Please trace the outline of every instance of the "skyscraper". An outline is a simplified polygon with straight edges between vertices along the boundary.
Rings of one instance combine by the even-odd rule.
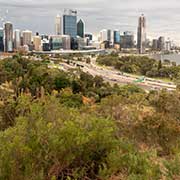
[[[109,42],[110,44],[112,40],[112,36],[111,31],[109,28],[107,31],[107,39]]]
[[[146,50],[146,19],[143,14],[139,17],[138,27],[137,40],[137,47],[139,51],[140,54],[144,54]]]
[[[152,44],[152,50],[153,50],[157,51],[158,49],[158,40],[157,39],[153,39]]]
[[[158,43],[158,48],[160,51],[164,51],[165,49],[165,39],[162,35],[160,38],[159,36]]]
[[[0,28],[0,52],[3,52],[4,50],[4,32],[3,28]]]
[[[114,30],[113,35],[113,40],[114,44],[120,44],[120,31],[118,30]]]
[[[35,52],[36,51],[40,51],[41,49],[41,38],[37,33],[37,35],[33,37],[33,42]]]
[[[127,49],[134,48],[134,36],[133,32],[129,31],[125,31],[123,35],[121,36],[120,40],[121,48]]]
[[[21,45],[21,34],[19,29],[16,29],[14,32],[14,47],[17,51],[20,47]]]
[[[108,41],[108,30],[106,29],[104,29],[100,31],[100,35],[99,40],[101,42]]]
[[[61,35],[62,34],[61,29],[61,18],[59,14],[58,14],[55,19],[55,34],[57,35]]]
[[[23,38],[23,45],[28,45],[29,47],[32,43],[32,31],[26,30],[22,32]]]
[[[82,38],[84,38],[84,22],[80,19],[77,24],[77,35]]]
[[[77,11],[71,10],[64,10],[63,19],[63,33],[64,35],[68,35],[72,37],[70,38],[76,38],[77,34]]]
[[[171,41],[169,40],[165,42],[165,51],[170,51],[171,49]]]
[[[12,23],[8,22],[7,21],[4,25],[5,37],[5,42],[4,40],[5,44],[5,52],[13,52],[13,27]]]

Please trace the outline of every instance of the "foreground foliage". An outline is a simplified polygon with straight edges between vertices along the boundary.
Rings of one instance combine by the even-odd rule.
[[[0,109],[0,179],[5,180],[82,180],[148,180],[171,179],[180,179],[180,108],[180,93],[178,90],[174,92],[168,92],[164,90],[160,92],[153,91],[147,94],[141,89],[133,85],[129,85],[121,87],[116,85],[113,87],[106,83],[99,77],[94,77],[78,70],[74,70],[70,73],[66,73],[56,70],[48,69],[46,65],[42,62],[34,62],[17,57],[11,61],[7,60],[0,62],[1,74],[1,83],[8,81],[7,88],[14,90],[12,92],[7,89],[0,91],[1,100]]]

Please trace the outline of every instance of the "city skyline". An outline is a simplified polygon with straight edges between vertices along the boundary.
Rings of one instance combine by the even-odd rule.
[[[169,1],[169,0],[165,2],[161,0],[157,2],[153,0],[150,2],[138,0],[119,1],[115,0],[111,3],[106,0],[97,0],[85,1],[79,0],[75,2],[71,0],[61,1],[53,0],[50,2],[46,0],[40,3],[33,0],[28,0],[24,1],[20,0],[13,0],[10,2],[6,2],[3,0],[1,0],[0,4],[1,4],[0,14],[7,17],[6,20],[10,20],[14,25],[14,28],[23,29],[29,29],[35,32],[45,33],[52,34],[54,31],[54,18],[56,14],[62,13],[64,8],[70,8],[77,9],[78,13],[78,17],[81,17],[86,23],[86,30],[93,33],[97,35],[100,30],[105,28],[110,29],[119,29],[121,33],[126,30],[133,31],[136,35],[137,21],[137,17],[142,13],[144,13],[148,21],[147,26],[147,37],[154,38],[160,35],[164,36],[168,38],[169,37],[174,40],[180,42],[180,37],[178,33],[180,30],[179,22],[180,24],[180,16],[178,13],[178,7],[180,7],[180,3],[176,0]]]

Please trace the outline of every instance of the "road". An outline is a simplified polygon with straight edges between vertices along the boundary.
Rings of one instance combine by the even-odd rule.
[[[170,91],[172,91],[176,89],[176,85],[175,84],[171,82],[167,82],[150,78],[144,77],[144,80],[141,82],[137,83],[136,81],[140,78],[142,78],[140,76],[130,75],[125,73],[121,73],[120,71],[115,70],[115,69],[110,67],[106,67],[98,66],[96,62],[96,58],[92,58],[90,64],[84,63],[86,62],[77,61],[73,61],[73,63],[71,64],[61,63],[60,66],[61,66],[65,69],[63,70],[67,70],[76,66],[80,67],[82,70],[83,71],[88,73],[94,76],[99,75],[97,76],[102,76],[104,80],[112,84],[116,84],[115,83],[120,85],[129,84],[135,84],[148,91],[153,90],[159,90],[166,89]]]

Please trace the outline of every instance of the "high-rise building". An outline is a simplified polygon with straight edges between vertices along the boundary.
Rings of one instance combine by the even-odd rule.
[[[160,51],[164,51],[165,49],[165,39],[162,35],[160,38],[159,36],[158,43],[158,48]]]
[[[32,31],[26,30],[22,32],[23,40],[23,45],[27,45],[28,46],[32,45]]]
[[[63,41],[61,36],[59,35],[52,35],[51,37],[50,35],[50,40],[49,41],[51,50],[58,50],[63,49]]]
[[[170,51],[171,49],[171,41],[169,40],[165,42],[165,49],[166,51]]]
[[[4,32],[3,28],[0,28],[0,52],[3,52],[4,50]]]
[[[36,51],[40,51],[41,49],[41,37],[37,35],[33,37],[33,43],[35,52]]]
[[[62,36],[63,48],[65,50],[70,50],[71,48],[71,39],[69,35],[62,35],[61,38]]]
[[[153,39],[152,44],[152,50],[156,50],[154,51],[158,50],[158,40],[157,39]]]
[[[100,35],[99,40],[101,43],[106,41],[109,42],[110,45],[112,42],[112,37],[111,30],[107,29],[104,29],[100,31]]]
[[[49,43],[50,45],[50,49],[53,50],[62,50],[60,49],[66,50],[70,50],[71,48],[71,37],[68,35],[52,35],[51,34]]]
[[[12,23],[8,22],[7,21],[4,25],[5,37],[5,41],[4,39],[5,45],[5,50],[4,48],[5,52],[13,52],[13,27]]]
[[[61,35],[62,34],[61,27],[61,18],[59,14],[58,14],[55,19],[55,34],[57,35]]]
[[[108,35],[107,31],[109,30],[106,29],[104,29],[100,31],[100,35],[99,40],[101,42],[108,41]]]
[[[120,31],[118,30],[114,30],[113,35],[113,40],[114,44],[120,44]]]
[[[19,29],[16,29],[14,32],[14,47],[17,51],[20,47],[21,45],[21,33]]]
[[[83,21],[80,19],[77,24],[77,35],[82,38],[84,38],[84,30],[85,26]]]
[[[137,41],[137,47],[139,51],[140,54],[144,54],[146,51],[146,19],[144,15],[142,14],[139,18],[138,26]]]
[[[129,31],[125,31],[124,33],[120,38],[121,49],[122,48],[127,49],[134,48],[134,36],[133,32]]]
[[[63,19],[63,33],[64,35],[68,35],[72,38],[76,38],[77,34],[77,11],[71,10],[64,10]]]
[[[86,39],[84,38],[79,37],[77,38],[78,48],[79,50],[83,50],[84,48],[87,44]]]
[[[108,29],[107,32],[107,39],[109,42],[110,44],[112,41],[112,37],[111,30]]]

